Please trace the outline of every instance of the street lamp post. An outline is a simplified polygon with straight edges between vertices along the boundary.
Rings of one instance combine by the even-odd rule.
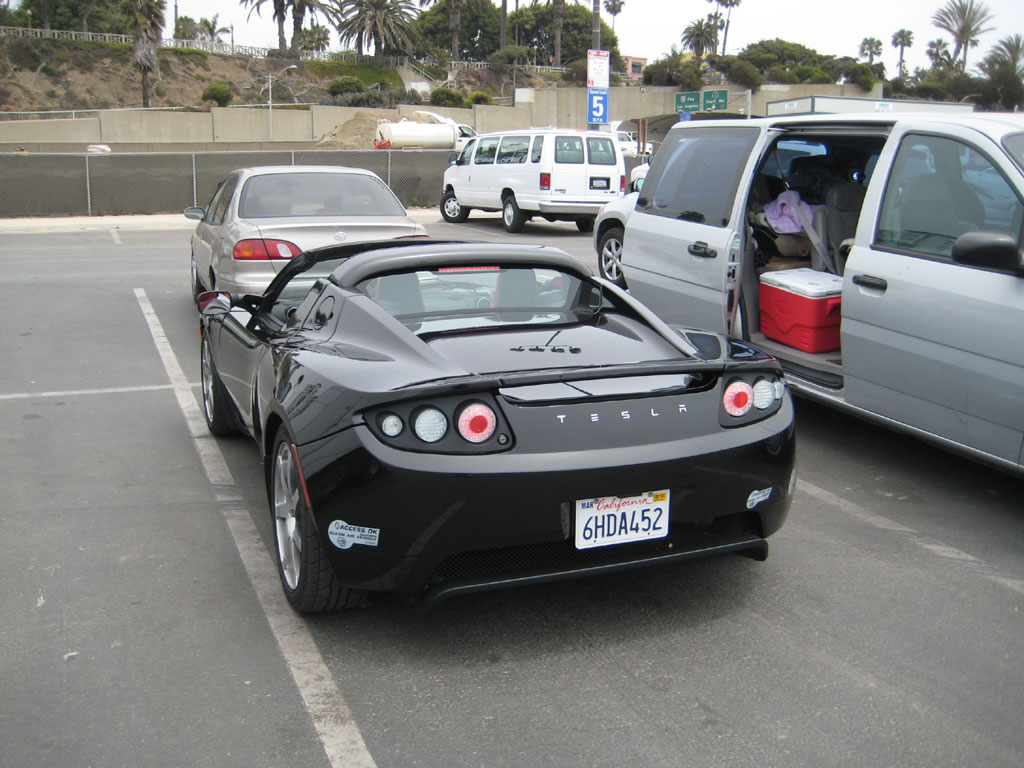
[[[273,114],[272,116],[273,103],[272,84],[274,75],[268,71],[268,111],[269,133],[269,139],[273,141]],[[285,72],[289,70],[297,69],[297,65],[292,64],[280,71],[277,76],[279,77]]]

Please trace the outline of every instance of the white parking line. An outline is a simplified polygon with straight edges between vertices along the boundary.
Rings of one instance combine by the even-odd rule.
[[[116,244],[121,245],[122,243],[118,231],[115,229],[109,229],[110,233],[115,243]]]
[[[72,397],[86,395],[116,394],[163,390],[173,388],[169,383],[162,385],[157,385],[76,390],[35,392],[0,394],[0,400],[27,399],[61,397]],[[196,387],[200,384],[194,383],[189,387]]]
[[[375,763],[355,722],[305,624],[288,605],[281,590],[279,578],[252,520],[252,515],[238,489],[216,440],[209,433],[199,407],[156,314],[144,290],[135,288],[135,293],[207,476],[214,490],[217,506],[224,517],[237,549],[275,638],[304,702],[332,768],[375,768]]]
[[[929,539],[913,529],[865,509],[856,504],[801,479],[798,483],[798,489],[838,509],[860,521],[875,527],[901,535],[916,546],[949,562],[965,568],[981,575],[991,581],[1024,595],[1024,580],[1000,573],[995,567],[972,555],[934,540]]]

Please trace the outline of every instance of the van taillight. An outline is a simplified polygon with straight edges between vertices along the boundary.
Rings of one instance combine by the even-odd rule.
[[[626,177],[624,174],[620,176],[620,191],[625,191],[626,187]]]
[[[551,184],[551,173],[540,173],[540,190],[550,190]]]

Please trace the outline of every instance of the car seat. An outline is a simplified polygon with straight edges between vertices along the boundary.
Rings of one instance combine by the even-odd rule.
[[[825,235],[823,239],[827,247],[837,274],[843,274],[850,243],[844,249],[843,245],[854,238],[866,190],[860,183],[850,181],[833,184],[826,192],[824,217],[825,221]]]

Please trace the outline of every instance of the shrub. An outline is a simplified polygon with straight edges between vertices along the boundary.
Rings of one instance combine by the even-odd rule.
[[[799,82],[799,78],[791,71],[780,66],[774,66],[769,69],[765,75],[765,79],[767,82],[783,84],[795,84]]]
[[[63,72],[58,68],[53,66],[48,63],[44,63],[40,68],[41,73],[55,79],[62,77]]]
[[[493,104],[493,100],[487,93],[480,91],[475,91],[470,96],[470,101],[474,104]]]
[[[348,106],[356,107],[381,108],[389,106],[389,101],[385,93],[378,91],[367,91],[359,93],[353,93],[348,95]]]
[[[449,88],[439,87],[432,90],[430,96],[430,104],[435,106],[458,107],[464,107],[464,98],[459,92]]]
[[[847,69],[846,74],[848,81],[853,82],[865,91],[870,91],[873,87],[875,83],[875,79],[874,74],[869,66],[865,64],[856,64]]]
[[[327,88],[328,92],[333,96],[338,96],[351,93],[361,93],[366,89],[359,78],[352,76],[344,76],[332,81]]]
[[[204,90],[201,97],[203,101],[212,101],[221,107],[226,107],[233,100],[233,94],[229,84],[225,82],[214,82],[207,86]]]

